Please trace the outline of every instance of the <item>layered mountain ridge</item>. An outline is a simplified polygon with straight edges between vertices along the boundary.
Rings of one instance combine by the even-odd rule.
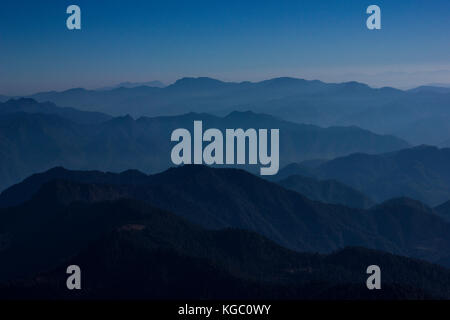
[[[328,252],[348,246],[360,246],[388,251],[393,253],[435,261],[450,254],[450,225],[426,206],[416,201],[403,198],[393,199],[367,210],[350,208],[342,205],[327,204],[311,200],[298,193],[289,190],[241,170],[233,169],[216,169],[208,167],[191,165],[170,169],[162,173],[148,176],[131,171],[119,175],[97,172],[73,172],[59,168],[34,176],[2,193],[0,203],[6,211],[25,205],[27,200],[40,199],[41,204],[56,203],[67,205],[74,203],[91,203],[129,198],[144,201],[154,206],[173,213],[205,228],[216,230],[226,228],[237,228],[256,232],[288,248],[299,251]]]
[[[79,112],[74,114],[50,104],[39,104],[30,100],[23,99],[0,104],[0,189],[4,189],[34,173],[44,171],[56,166],[64,166],[72,169],[89,170],[102,170],[119,172],[132,168],[148,173],[161,171],[171,166],[171,148],[175,145],[170,139],[172,131],[181,127],[193,131],[193,120],[202,120],[204,128],[232,129],[239,128],[245,129],[254,128],[280,129],[280,165],[311,158],[331,158],[356,152],[376,153],[397,150],[409,146],[405,141],[391,136],[376,135],[368,131],[352,127],[335,127],[325,128],[288,122],[266,115],[249,112],[233,112],[223,118],[205,114],[189,113],[181,116],[150,118],[143,117],[135,120],[129,116],[117,117],[98,123],[93,123],[93,115],[89,112]],[[41,109],[46,110],[51,113],[35,113]],[[257,170],[255,166],[246,166],[250,170]]]

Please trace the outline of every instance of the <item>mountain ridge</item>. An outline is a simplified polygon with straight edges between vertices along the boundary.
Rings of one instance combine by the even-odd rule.
[[[80,124],[97,124],[111,119],[111,116],[102,113],[96,112],[80,111],[76,109],[67,107],[63,108],[57,106],[53,103],[49,102],[38,103],[36,100],[29,98],[20,98],[16,99],[10,99],[3,103],[0,103],[0,115],[5,114],[22,112],[26,113],[37,114],[41,113],[42,114],[56,115]]]
[[[318,180],[314,178],[298,175],[291,175],[286,178],[277,181],[278,184],[288,189],[290,189],[304,195],[312,200],[320,201],[325,203],[340,204],[356,208],[370,208],[374,203],[371,199],[362,193],[335,180]]]
[[[409,146],[406,142],[395,137],[378,135],[365,130],[353,128],[326,128],[289,122],[266,115],[247,112],[234,112],[223,118],[206,114],[189,113],[181,116],[148,118],[144,117],[134,120],[130,115],[113,118],[94,124],[80,124],[54,114],[15,112],[0,116],[0,190],[20,181],[32,173],[46,170],[56,166],[64,166],[69,168],[86,170],[97,169],[116,172],[134,168],[148,173],[161,171],[172,165],[170,154],[171,149],[175,144],[170,140],[171,134],[176,128],[186,128],[192,130],[194,120],[202,120],[204,129],[215,128],[222,130],[229,128],[271,128],[276,127],[282,131],[280,138],[280,157],[281,165],[307,158],[330,158],[358,151],[373,153],[400,149]],[[249,170],[257,168],[247,166]]]
[[[147,202],[153,206],[168,211],[204,228],[215,230],[226,228],[237,228],[256,232],[285,247],[299,251],[309,251],[328,252],[347,246],[361,246],[432,261],[437,261],[442,257],[450,255],[446,250],[450,245],[450,225],[427,207],[413,200],[394,199],[366,210],[349,208],[341,205],[326,204],[310,200],[301,195],[239,169],[222,169],[191,165],[170,169],[157,175],[143,176],[133,171],[121,176],[94,172],[86,173],[69,172],[59,169],[52,171],[51,179],[42,179],[46,176],[33,176],[35,189],[44,188],[47,197],[39,196],[43,204],[56,201],[65,205],[76,203],[94,203],[129,198]],[[23,206],[25,199],[20,202],[9,193],[9,198],[15,200],[15,205]],[[16,187],[16,194],[26,195],[23,189]],[[5,203],[5,192],[0,197],[3,207]],[[1,210],[15,210],[16,206]],[[137,182],[129,182],[137,178]]]
[[[358,247],[349,247],[326,255],[294,252],[284,248],[257,234],[243,230],[229,229],[210,231],[191,224],[176,216],[149,206],[141,202],[126,199],[87,204],[76,203],[62,206],[41,202],[23,210],[32,210],[53,222],[52,226],[44,224],[36,235],[43,234],[31,243],[26,239],[31,235],[20,228],[15,232],[17,244],[10,242],[11,248],[20,249],[18,254],[11,255],[11,251],[0,250],[0,257],[9,257],[0,267],[0,298],[5,299],[47,298],[56,299],[218,299],[367,299],[428,299],[447,298],[450,286],[450,270],[422,261]],[[375,262],[382,267],[383,273],[383,290],[368,291],[365,286],[366,266]],[[83,290],[66,290],[66,265],[80,265],[83,271]],[[29,262],[33,256],[47,256],[46,264],[34,264]],[[108,227],[102,226],[102,221],[108,221]],[[7,268],[12,265],[13,271]],[[54,245],[56,239],[59,246]]]
[[[164,116],[184,113],[188,110],[200,113],[204,112],[217,115],[224,115],[234,110],[242,111],[247,110],[274,115],[280,118],[322,126],[344,126],[355,125],[382,134],[394,134],[414,144],[426,143],[435,144],[450,138],[448,134],[448,125],[435,126],[422,119],[434,119],[438,120],[442,117],[448,117],[448,106],[450,95],[428,90],[406,91],[389,87],[372,88],[363,83],[352,81],[340,83],[326,83],[322,81],[283,77],[255,82],[246,81],[238,82],[228,82],[206,77],[191,78],[185,77],[164,88],[143,87],[108,91],[82,90],[69,90],[58,92],[37,93],[28,97],[41,101],[51,101],[61,106],[90,111],[98,111],[117,116],[129,113],[134,117],[147,116]],[[423,128],[420,135],[411,134],[418,125]],[[436,142],[436,137],[443,138]]]
[[[391,198],[404,196],[418,200],[434,207],[450,198],[450,172],[448,166],[450,159],[450,149],[431,146],[422,145],[414,147],[391,152],[378,154],[356,153],[322,162],[312,168],[299,164],[292,164],[280,169],[279,176],[284,177],[294,174],[309,176],[319,179],[334,179],[365,194],[377,202],[383,201]]]

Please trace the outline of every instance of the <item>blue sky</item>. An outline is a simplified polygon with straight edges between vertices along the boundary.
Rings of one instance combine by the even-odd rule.
[[[329,81],[361,80],[377,86],[390,85],[407,87],[413,78],[426,83],[435,82],[450,83],[450,0],[424,1],[354,1],[350,0],[320,1],[268,1],[258,0],[197,1],[77,0],[67,1],[47,0],[39,1],[3,0],[0,5],[0,94],[22,94],[46,90],[61,90],[73,87],[95,88],[126,81],[140,81],[159,80],[169,83],[183,76],[209,76],[229,81],[258,80],[279,76],[292,76]],[[82,31],[69,31],[66,27],[66,7],[71,4],[80,5],[82,13]],[[371,4],[380,5],[382,12],[382,30],[371,31],[366,28],[366,8]]]

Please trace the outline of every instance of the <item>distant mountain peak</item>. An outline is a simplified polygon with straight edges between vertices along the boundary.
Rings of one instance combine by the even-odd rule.
[[[246,116],[250,116],[259,115],[253,111],[249,110],[246,111],[234,111],[230,112],[227,116],[229,116],[229,117],[242,115]]]
[[[450,88],[449,86],[441,85],[424,85],[408,90],[409,92],[418,93],[424,93],[422,92],[429,93],[448,94],[450,93]]]
[[[138,170],[134,169],[129,169],[124,171],[120,174],[129,175],[145,175],[144,173]]]
[[[30,104],[34,103],[38,104],[38,103],[35,99],[31,98],[24,97],[20,97],[18,98],[11,98],[5,102],[6,104],[15,103],[23,103]]]
[[[57,166],[50,169],[45,172],[46,173],[50,175],[51,175],[55,173],[66,173],[71,171],[62,166]],[[35,175],[38,175],[42,173],[39,173]]]
[[[36,111],[40,109],[44,112],[44,109],[53,108],[53,109],[62,110],[62,108],[58,107],[52,102],[47,101],[45,102],[39,102],[32,98],[24,97],[20,97],[18,98],[12,98],[3,103],[4,108],[5,107],[9,107],[17,109],[23,109],[22,111],[27,108],[36,108]],[[0,105],[1,107],[1,102]]]
[[[118,87],[122,87],[129,88],[145,86],[152,87],[163,87],[166,85],[160,81],[156,80],[152,81],[144,82],[130,82],[128,81],[119,83],[118,86]]]
[[[345,82],[341,83],[342,86],[347,88],[356,89],[370,89],[372,88],[368,85],[367,84],[356,81],[347,81],[349,82]]]
[[[79,87],[77,88],[73,88],[63,91],[65,93],[77,93],[84,92],[88,91],[88,90],[84,88]]]
[[[134,118],[129,114],[127,114],[125,115],[117,118],[120,120],[124,120],[127,121],[134,120]]]
[[[226,84],[223,81],[208,77],[184,77],[178,80],[173,84],[170,86],[177,86],[196,85],[200,86],[203,85],[211,85]]]
[[[300,82],[304,83],[308,82],[308,80],[300,78],[288,77],[275,77],[277,78],[272,78],[261,82],[272,83],[283,84],[295,82],[300,83]]]

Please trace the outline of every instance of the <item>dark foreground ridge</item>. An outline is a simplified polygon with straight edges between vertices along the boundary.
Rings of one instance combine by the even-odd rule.
[[[299,253],[286,249],[255,233],[238,229],[206,230],[192,224],[177,216],[135,200],[121,200],[91,203],[74,203],[67,205],[52,203],[36,203],[36,198],[12,214],[6,225],[11,227],[21,220],[21,230],[15,230],[14,235],[0,252],[1,259],[10,263],[0,265],[0,274],[9,276],[0,287],[0,298],[5,299],[225,299],[430,299],[449,298],[450,286],[450,270],[426,262],[363,248],[347,248],[328,255]],[[367,290],[365,283],[367,277],[365,270],[371,264],[378,264],[383,271],[383,290]],[[73,264],[80,266],[82,273],[82,290],[69,291],[66,287],[66,267]],[[30,212],[26,212],[27,205],[39,215],[39,219]],[[22,277],[13,276],[21,273]]]
[[[444,263],[449,260],[450,226],[429,208],[418,202],[407,198],[393,199],[368,210],[355,209],[312,201],[301,195],[241,170],[233,169],[217,169],[201,166],[183,166],[150,176],[132,170],[119,174],[96,172],[71,171],[60,168],[34,175],[2,194],[2,204],[14,202],[15,206],[0,208],[0,271],[1,295],[6,298],[165,298],[175,299],[202,298],[232,299],[243,298],[298,299],[447,298],[450,291],[450,273],[447,269],[427,262],[388,253],[382,251]],[[66,290],[66,267],[71,264],[79,265],[83,271],[83,291]],[[370,291],[366,287],[366,267],[375,264],[382,268],[383,289]],[[322,254],[298,253],[308,251]]]
[[[3,208],[0,215],[3,226],[12,217],[25,216],[9,226],[20,231],[27,226],[31,234],[35,233],[42,215],[49,214],[47,206],[51,204],[68,205],[75,203],[92,203],[117,200],[125,198],[143,201],[153,206],[173,213],[206,229],[217,230],[227,228],[236,228],[256,232],[287,248],[294,250],[327,253],[349,246],[360,246],[427,260],[431,262],[446,261],[450,254],[450,225],[431,209],[417,201],[405,198],[393,199],[367,210],[358,209],[312,201],[300,194],[241,170],[233,169],[219,169],[193,165],[169,169],[162,173],[148,176],[136,171],[129,171],[119,174],[97,172],[70,171],[59,167],[44,173],[34,175],[0,195],[0,202],[3,206],[19,204],[19,207]],[[5,227],[5,232],[11,233],[15,231]],[[37,223],[29,222],[32,216]]]

